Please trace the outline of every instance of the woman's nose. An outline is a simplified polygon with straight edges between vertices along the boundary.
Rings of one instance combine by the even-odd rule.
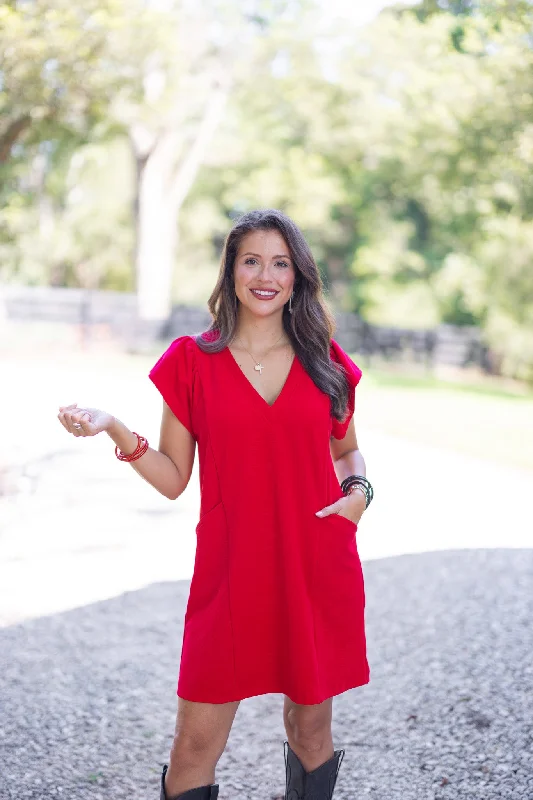
[[[270,270],[271,270],[271,266],[265,263],[260,271],[260,275],[259,275],[262,280],[267,281],[272,277]]]

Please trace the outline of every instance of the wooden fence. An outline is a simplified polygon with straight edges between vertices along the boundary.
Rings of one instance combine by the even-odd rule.
[[[139,325],[135,295],[109,291],[40,287],[5,287],[0,287],[0,316],[9,320],[48,321],[84,327],[89,340],[93,326],[108,328],[109,335],[130,343],[155,336],[170,339],[183,334],[201,332],[211,323],[208,309],[182,305],[174,306],[169,318],[162,326],[149,330]],[[476,365],[488,373],[493,371],[489,349],[483,342],[478,328],[443,325],[427,330],[408,329],[371,325],[353,313],[337,312],[336,317],[337,323],[336,340],[348,351],[361,353],[369,357],[378,356],[391,361],[396,360],[415,361],[429,365],[444,364],[462,367]]]

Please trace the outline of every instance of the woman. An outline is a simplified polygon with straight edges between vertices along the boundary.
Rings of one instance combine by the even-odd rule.
[[[218,280],[208,304],[213,320],[205,333],[177,337],[149,373],[164,400],[158,451],[112,416],[95,408],[61,407],[58,419],[73,436],[90,436],[105,430],[116,445],[115,453],[170,500],[181,496],[189,481],[198,444],[201,498],[195,563],[186,612],[178,684],[178,711],[169,767],[162,768],[160,800],[207,800],[218,796],[214,770],[224,750],[240,700],[264,693],[284,693],[286,800],[330,800],[345,750],[334,750],[331,729],[333,696],[369,682],[364,625],[364,584],[355,536],[360,518],[373,495],[365,474],[365,462],[358,448],[353,419],[355,389],[362,372],[331,337],[334,327],[324,300],[319,272],[303,235],[291,219],[275,209],[249,212],[236,222],[225,243]]]

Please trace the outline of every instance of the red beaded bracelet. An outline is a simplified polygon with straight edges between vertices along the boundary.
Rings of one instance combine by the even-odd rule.
[[[147,439],[134,432],[133,432],[136,437],[137,435],[138,442],[135,450],[130,454],[126,454],[119,450],[118,445],[115,448],[115,455],[120,461],[129,462],[136,460],[146,453],[149,447]]]

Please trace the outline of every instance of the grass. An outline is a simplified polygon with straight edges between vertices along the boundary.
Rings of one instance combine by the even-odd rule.
[[[353,354],[353,360],[363,368],[363,379],[357,392],[356,426],[370,428],[412,440],[521,468],[533,470],[533,393],[517,383],[461,371],[441,371],[439,375],[427,374],[396,362],[395,366],[388,364],[368,363],[363,355]],[[86,350],[79,350],[79,336],[70,327],[43,325],[12,325],[10,337],[0,337],[0,357],[15,361],[22,367],[31,370],[33,364],[52,364],[56,369],[66,370],[83,360],[84,368],[99,376],[108,376],[114,381],[119,373],[147,381],[147,374],[168,343],[154,343],[153,352],[135,356],[122,352],[117,344],[95,338]]]
[[[364,373],[357,396],[357,413],[366,426],[415,441],[463,453],[472,456],[497,461],[501,464],[533,470],[533,395],[517,385],[493,382],[485,385],[474,379],[460,381],[436,377],[393,372],[379,368],[365,367],[355,355],[354,360],[361,365]]]

